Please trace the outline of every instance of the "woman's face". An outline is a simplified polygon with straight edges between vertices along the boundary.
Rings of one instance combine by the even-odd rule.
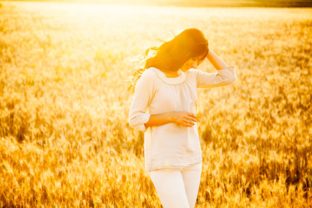
[[[204,60],[199,58],[195,57],[197,58],[190,58],[188,61],[187,60],[181,68],[183,71],[186,71],[190,69],[191,68],[195,68]]]

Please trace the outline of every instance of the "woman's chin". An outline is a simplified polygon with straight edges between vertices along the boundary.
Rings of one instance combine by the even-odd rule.
[[[190,67],[181,68],[181,70],[185,72],[191,69],[192,68],[194,68],[190,66]]]

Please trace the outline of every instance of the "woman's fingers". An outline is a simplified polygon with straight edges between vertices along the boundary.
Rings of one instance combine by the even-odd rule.
[[[197,117],[193,114],[189,113],[187,116],[187,118],[188,118],[193,121],[196,122],[197,122]]]
[[[194,122],[193,121],[186,118],[184,119],[183,120],[183,125],[187,126],[191,126],[190,127],[194,125]]]
[[[196,117],[190,117],[191,120],[195,122],[197,122],[198,121]]]
[[[186,112],[186,113],[184,112],[181,116],[179,120],[178,118],[178,124],[182,126],[191,127],[195,124],[194,123],[198,121],[197,117],[192,113]]]
[[[188,127],[192,127],[193,125],[194,124],[187,123],[184,123],[180,124],[181,126]]]
[[[197,119],[193,114],[189,113],[191,114],[186,114],[185,118],[184,116],[182,120],[182,125],[188,127],[192,127],[194,124],[194,122],[197,122]]]

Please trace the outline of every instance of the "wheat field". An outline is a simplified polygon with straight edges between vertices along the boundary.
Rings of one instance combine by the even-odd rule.
[[[236,67],[238,79],[232,86],[209,89],[199,89],[198,123],[203,155],[203,167],[196,208],[217,207],[312,207],[312,130],[311,126],[312,58],[312,8],[210,8],[117,6],[98,4],[0,2],[0,207],[162,207],[148,174],[144,171],[143,146],[143,134],[132,129],[127,123],[127,115],[133,91],[129,88],[132,73],[142,65],[142,57],[146,49],[152,46],[158,46],[185,28],[196,27],[204,32],[212,49],[226,62]],[[198,67],[206,71],[214,71],[213,67],[207,60]]]

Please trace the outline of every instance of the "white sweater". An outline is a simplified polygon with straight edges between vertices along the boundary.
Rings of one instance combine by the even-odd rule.
[[[151,114],[155,114],[173,111],[184,111],[193,112],[196,116],[197,88],[209,88],[228,85],[234,82],[237,78],[236,72],[233,66],[219,70],[215,73],[211,73],[192,68],[186,71],[179,70],[179,77],[168,77],[159,69],[154,67],[146,68],[138,80],[135,87],[135,91],[131,101],[131,105],[128,116],[128,122],[130,126],[140,131],[144,132],[144,158],[145,170],[150,171],[162,168],[184,167],[193,164],[202,162],[202,153],[201,149],[197,123],[190,127],[186,127],[180,126],[174,123],[169,123],[157,126],[151,126],[146,128],[144,124],[149,120]]]

